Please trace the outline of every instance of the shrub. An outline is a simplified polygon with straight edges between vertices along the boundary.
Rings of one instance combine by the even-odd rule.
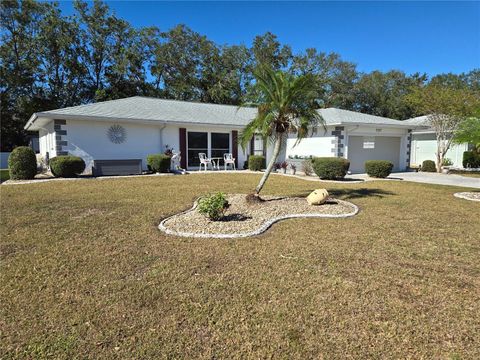
[[[220,192],[200,199],[198,203],[198,209],[199,213],[207,217],[211,220],[216,221],[222,218],[226,209],[228,208],[228,202],[225,197],[225,194]]]
[[[453,165],[453,161],[452,160],[448,158],[444,158],[442,162],[442,166],[451,166]]]
[[[85,163],[83,159],[77,156],[65,155],[66,156],[61,155],[50,159],[49,163],[52,174],[56,177],[61,177],[68,178],[75,177],[81,174],[85,169]]]
[[[385,178],[390,174],[392,170],[394,165],[392,162],[383,160],[369,160],[365,162],[365,170],[368,175],[372,177],[381,178]]]
[[[162,173],[165,173],[169,171],[171,166],[171,157],[167,155],[163,154],[152,154],[147,156],[147,165],[151,171]]]
[[[350,164],[349,160],[343,158],[329,157],[317,157],[312,159],[312,166],[315,173],[322,179],[327,179],[332,180],[339,179],[343,179],[347,173],[349,168]]]
[[[424,172],[436,172],[436,166],[434,161],[430,160],[426,160],[422,162],[421,171]]]
[[[464,168],[480,168],[480,154],[474,151],[466,151],[463,153],[463,157],[462,164]]]
[[[248,161],[248,169],[252,171],[259,171],[264,168],[265,168],[265,158],[264,156],[256,155],[250,155]]]
[[[36,156],[33,150],[30,147],[22,146],[14,149],[11,153],[8,159],[8,165],[10,174],[10,178],[16,180],[20,180],[33,179],[37,173],[37,169]]]
[[[310,160],[304,160],[302,163],[302,165],[303,171],[306,176],[310,176],[314,173],[312,165],[312,161]]]

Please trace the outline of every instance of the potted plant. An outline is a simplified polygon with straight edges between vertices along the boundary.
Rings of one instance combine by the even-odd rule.
[[[290,163],[291,173],[293,175],[297,174],[296,173],[297,166],[296,165],[292,163],[291,165]]]
[[[288,163],[285,161],[283,161],[280,165],[283,174],[286,174],[287,166],[288,168]]]

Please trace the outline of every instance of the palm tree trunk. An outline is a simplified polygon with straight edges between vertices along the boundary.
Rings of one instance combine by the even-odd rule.
[[[272,155],[272,157],[269,162],[264,174],[263,175],[259,183],[256,188],[255,195],[259,195],[265,184],[272,170],[280,152],[284,133],[276,133],[275,138],[274,149]]]

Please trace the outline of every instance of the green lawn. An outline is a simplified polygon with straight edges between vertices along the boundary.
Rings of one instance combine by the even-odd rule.
[[[7,169],[0,169],[0,183],[6,181],[7,179],[8,181],[10,177],[9,176],[9,170]]]
[[[324,184],[333,195],[354,202],[362,209],[356,217],[344,219],[297,219],[280,222],[259,237],[233,240],[191,239],[168,237],[156,229],[161,218],[189,207],[196,196],[213,191],[248,193],[256,184],[260,175],[206,174],[200,175],[54,182],[31,185],[1,186],[0,358],[134,358],[143,359],[166,358],[443,358],[475,359],[480,357],[480,238],[479,203],[453,198],[452,193],[466,189],[396,181],[373,181],[360,184]],[[273,175],[265,189],[265,194],[306,195],[321,183]]]

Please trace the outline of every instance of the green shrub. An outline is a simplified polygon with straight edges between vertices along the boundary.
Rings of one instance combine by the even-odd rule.
[[[339,179],[343,179],[347,173],[349,168],[350,164],[349,160],[343,158],[329,157],[316,157],[312,159],[312,166],[315,173],[322,179],[334,180]]]
[[[259,171],[266,167],[265,164],[265,158],[264,156],[256,155],[250,155],[248,159],[248,169],[252,171]]]
[[[302,160],[302,165],[303,171],[306,176],[310,176],[314,173],[312,165],[312,161],[310,160],[304,160],[303,162]]]
[[[167,155],[163,154],[152,154],[147,156],[147,165],[151,171],[162,173],[165,173],[170,171],[171,163],[171,157]]]
[[[462,164],[464,168],[480,168],[480,154],[474,151],[466,151],[463,153],[463,157]]]
[[[79,157],[75,156],[67,155],[62,155],[50,159],[49,163],[50,169],[52,173],[55,177],[59,177],[68,178],[75,177],[81,174],[85,169],[85,163],[83,159]]]
[[[442,166],[451,166],[453,165],[453,161],[452,160],[448,158],[444,158],[442,162]]]
[[[200,199],[198,203],[198,210],[200,214],[204,215],[210,219],[215,221],[221,219],[223,216],[225,211],[228,207],[228,202],[226,199],[225,194],[220,192]]]
[[[426,160],[422,162],[421,171],[424,172],[436,172],[436,165],[434,161],[430,160]]]
[[[368,175],[372,177],[379,178],[385,178],[389,176],[392,170],[394,165],[392,162],[384,160],[369,160],[365,162],[365,170]]]
[[[8,165],[10,174],[10,178],[16,180],[20,180],[33,179],[37,173],[37,166],[36,157],[34,151],[30,147],[23,146],[13,149],[8,159]]]

